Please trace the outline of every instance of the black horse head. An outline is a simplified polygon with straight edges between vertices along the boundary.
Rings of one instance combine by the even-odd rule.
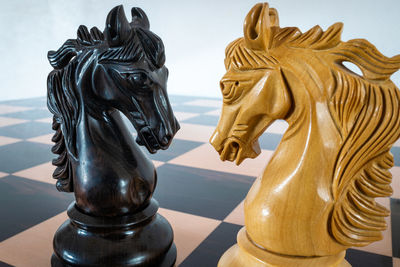
[[[79,106],[85,106],[85,112],[89,112],[93,118],[102,119],[103,112],[115,109],[120,111],[127,117],[137,130],[137,143],[146,147],[151,153],[155,153],[158,149],[165,149],[169,146],[174,135],[179,128],[179,124],[173,114],[166,91],[166,84],[168,76],[168,69],[164,66],[165,58],[164,46],[161,39],[149,30],[149,22],[145,13],[139,8],[132,8],[132,21],[128,23],[122,6],[117,6],[111,10],[107,17],[105,29],[103,33],[95,27],[89,31],[85,26],[79,26],[77,39],[70,39],[57,51],[50,51],[48,57],[51,64],[56,70],[53,72],[62,71],[64,76],[70,76],[69,80],[74,80],[75,84],[67,86],[61,81],[64,93],[65,100],[69,105],[61,104],[60,97],[49,89],[49,109],[55,114],[61,114],[64,122],[69,119],[77,122],[79,115]],[[72,139],[68,143],[73,143],[73,137],[74,133],[66,129]],[[53,82],[49,74],[49,88]],[[65,112],[65,106],[70,109]]]
[[[54,115],[53,129],[57,131],[52,140],[56,143],[51,150],[60,156],[52,162],[57,168],[52,176],[57,180],[57,188],[62,191],[74,191],[73,178],[78,172],[79,159],[84,161],[89,148],[94,147],[96,153],[90,156],[92,162],[98,160],[108,162],[108,169],[113,169],[113,161],[119,162],[120,166],[119,170],[114,170],[114,176],[120,176],[134,172],[137,166],[131,156],[135,148],[126,148],[132,137],[125,130],[121,131],[115,121],[115,111],[118,110],[126,116],[137,130],[137,143],[146,147],[153,154],[159,149],[166,149],[179,128],[179,124],[173,114],[166,91],[168,71],[164,65],[165,59],[164,47],[161,39],[149,30],[149,22],[145,13],[139,8],[132,8],[132,21],[128,23],[122,6],[117,6],[108,13],[104,33],[94,26],[90,31],[84,26],[79,27],[76,39],[69,39],[56,51],[48,52],[48,58],[54,69],[48,76],[48,108]],[[121,162],[125,163],[122,169]],[[152,187],[150,182],[148,188]]]

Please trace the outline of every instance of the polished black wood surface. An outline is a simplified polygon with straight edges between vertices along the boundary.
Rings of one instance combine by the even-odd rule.
[[[88,266],[166,266],[170,267],[174,264],[176,256],[176,248],[173,242],[173,233],[171,227],[166,219],[157,213],[158,203],[153,199],[148,206],[141,211],[123,216],[117,217],[94,217],[81,212],[76,207],[75,203],[71,204],[68,209],[68,215],[70,219],[65,222],[58,230],[54,238],[54,250],[62,252],[64,257],[67,258],[70,266],[81,266],[84,264]],[[52,266],[65,266],[65,262],[53,253],[52,262]]]
[[[179,126],[170,106],[166,89],[168,71],[165,65],[165,54],[162,40],[149,30],[149,22],[145,13],[139,8],[131,8],[132,20],[128,22],[122,6],[117,6],[108,13],[104,33],[94,27],[90,31],[84,26],[79,27],[76,39],[69,39],[56,51],[48,52],[48,58],[54,69],[48,76],[48,107],[53,115],[53,128],[56,132],[52,139],[55,143],[51,151],[59,156],[53,160],[53,165],[57,166],[53,176],[57,181],[57,190],[75,193],[75,201],[69,208],[68,213],[69,219],[58,230],[54,238],[54,254],[52,258],[52,266],[173,266],[176,256],[172,229],[167,220],[157,213],[158,205],[152,197],[157,181],[156,170],[151,160],[143,153],[138,144],[146,147],[151,154],[158,150],[168,148]],[[136,143],[121,116],[126,116],[137,132]]]

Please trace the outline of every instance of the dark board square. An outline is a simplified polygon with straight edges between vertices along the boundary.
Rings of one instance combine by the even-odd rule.
[[[2,114],[2,116],[7,117],[23,119],[34,120],[39,119],[52,117],[52,114],[46,109],[32,109],[34,110],[29,110],[25,111],[12,113]]]
[[[37,122],[32,121],[20,124],[3,127],[0,128],[0,135],[3,136],[17,138],[26,139],[35,137],[47,134],[54,133],[51,127],[52,126],[47,123]]]
[[[0,225],[0,242],[14,235],[56,215],[67,209],[68,205],[73,201],[73,194],[62,193],[57,191],[54,185],[49,184],[10,175],[0,179],[0,212],[1,216]]]
[[[177,139],[174,139],[171,144],[169,148],[166,150],[160,150],[158,151],[154,154],[150,154],[146,149],[142,147],[142,148],[148,155],[151,159],[164,162],[171,160],[205,143]]]
[[[189,119],[183,120],[183,122],[188,123],[204,125],[211,126],[216,126],[218,122],[219,118],[218,116],[206,115],[201,115]]]
[[[30,107],[46,107],[47,105],[47,100],[45,96],[41,97],[31,98],[26,99],[10,100],[5,101],[1,101],[0,104],[8,105],[12,105]]]
[[[51,145],[23,141],[7,145],[0,146],[0,172],[13,173],[22,170],[44,163],[51,161],[54,156],[51,151]]]
[[[395,199],[391,198],[391,204],[390,202],[391,208],[391,215],[392,235],[392,246],[393,256],[399,258],[400,258],[400,199]]]
[[[165,164],[157,168],[158,178],[158,184],[154,195],[162,207],[188,213],[220,220],[223,220],[245,197],[255,178],[247,176],[239,175],[181,166],[170,164]]]
[[[369,266],[378,267],[392,267],[392,258],[387,256],[362,251],[353,249],[348,249],[346,253],[346,260],[350,263],[352,267],[365,267]]]
[[[0,267],[13,267],[13,266],[1,261],[0,262]]]
[[[212,266],[216,266],[220,258],[226,250],[236,243],[236,238],[237,234],[242,227],[237,225],[228,223],[222,222],[181,264],[180,267],[195,267]]]

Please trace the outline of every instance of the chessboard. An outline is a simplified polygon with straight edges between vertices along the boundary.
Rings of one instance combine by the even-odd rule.
[[[208,141],[218,121],[221,111],[221,100],[208,98],[171,95],[170,99],[175,114],[181,126],[169,149],[148,156],[153,160],[158,172],[158,183],[154,196],[160,204],[159,212],[173,225],[175,243],[178,251],[176,266],[205,267],[216,266],[219,258],[236,240],[236,234],[244,224],[243,201],[254,180],[262,171],[278,144],[288,125],[282,121],[276,121],[260,138],[262,153],[255,159],[247,159],[239,167],[229,162],[221,162],[217,153]],[[74,199],[73,194],[58,192],[55,187],[55,182],[52,178],[53,167],[50,161],[55,157],[51,152],[53,131],[51,127],[52,117],[46,106],[46,97],[0,102],[0,266],[30,266],[34,267],[49,266],[52,252],[52,238],[58,227],[67,219],[66,210],[68,206]],[[388,229],[383,233],[384,239],[365,247],[348,249],[346,259],[353,267],[364,266],[400,267],[400,141],[392,149],[396,165],[392,170],[394,195],[390,198],[379,199],[379,202],[391,210],[391,216],[387,218]]]

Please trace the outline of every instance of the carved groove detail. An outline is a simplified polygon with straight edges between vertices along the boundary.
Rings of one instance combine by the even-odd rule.
[[[66,148],[65,143],[64,137],[61,130],[61,125],[56,120],[55,116],[53,116],[53,120],[52,129],[56,131],[51,140],[55,143],[51,150],[55,154],[59,155],[58,157],[52,160],[52,164],[57,167],[53,173],[53,178],[57,180],[56,186],[59,191],[69,192],[73,192],[73,179],[69,176],[72,175],[71,163],[67,154],[68,153]]]
[[[382,239],[381,231],[385,230],[387,226],[384,217],[389,216],[389,210],[375,202],[375,197],[388,197],[393,193],[390,185],[392,176],[389,170],[394,165],[393,158],[389,150],[393,144],[399,137],[400,121],[399,106],[400,98],[398,90],[392,83],[382,85],[371,81],[364,77],[348,74],[339,70],[332,72],[336,87],[330,103],[331,114],[338,125],[343,140],[343,144],[337,158],[333,183],[333,193],[335,204],[331,219],[331,233],[338,242],[347,246],[363,246],[375,241]],[[377,70],[373,73],[369,73],[370,77],[382,77],[390,70]],[[366,55],[352,55],[353,62],[359,63],[362,56],[366,62]],[[364,63],[360,68],[365,73],[368,66]]]

